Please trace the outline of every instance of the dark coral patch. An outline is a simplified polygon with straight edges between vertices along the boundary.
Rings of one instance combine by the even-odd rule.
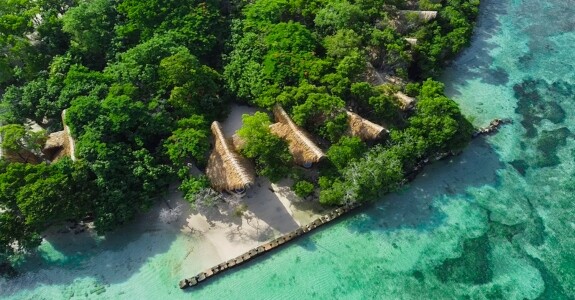
[[[473,239],[466,240],[463,245],[463,252],[460,257],[446,260],[442,264],[435,268],[434,272],[441,282],[454,282],[474,284],[484,284],[490,282],[492,278],[492,271],[489,266],[489,260],[488,258],[490,250],[489,240],[487,234],[484,234],[483,236]]]
[[[529,167],[528,163],[524,160],[515,160],[511,162],[510,161],[510,165],[514,167],[522,176],[525,176],[526,172]]]
[[[538,167],[544,167],[555,166],[560,163],[560,159],[557,155],[557,152],[561,146],[565,146],[567,138],[574,136],[569,129],[564,127],[558,129],[550,131],[543,130],[541,134],[539,139],[537,142],[537,159],[536,163]]]
[[[522,125],[526,130],[526,137],[533,138],[537,136],[537,131],[536,126],[540,124],[544,119],[556,124],[562,123],[566,117],[566,113],[559,103],[559,102],[567,97],[574,87],[564,82],[556,82],[551,85],[542,80],[526,79],[521,83],[514,86],[515,97],[519,100],[518,105],[515,111],[523,116]]]
[[[497,68],[491,68],[487,70],[486,71],[486,72],[488,76],[486,76],[481,80],[487,83],[493,85],[506,85],[509,81],[509,75],[505,70],[505,69],[499,67]]]

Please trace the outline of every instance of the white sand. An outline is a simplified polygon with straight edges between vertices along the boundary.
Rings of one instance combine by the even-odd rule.
[[[240,202],[246,205],[247,209],[240,218],[227,203],[223,203],[203,214],[188,210],[180,216],[181,231],[194,237],[200,244],[196,246],[195,252],[201,249],[212,249],[203,253],[192,253],[203,261],[202,268],[206,268],[237,256],[255,247],[281,235],[294,230],[300,226],[320,216],[322,210],[319,204],[298,198],[290,189],[287,181],[277,184],[271,184],[266,178],[258,178],[254,187],[249,189],[245,197]],[[184,201],[180,192],[174,190],[167,201],[173,207]],[[190,270],[191,273],[202,270]]]

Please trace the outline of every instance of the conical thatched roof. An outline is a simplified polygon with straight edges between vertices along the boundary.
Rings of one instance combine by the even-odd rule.
[[[387,134],[389,131],[382,126],[381,126],[363,118],[357,114],[347,111],[348,120],[349,128],[349,133],[353,136],[358,136],[362,141],[370,140],[380,139],[382,135]]]
[[[414,104],[416,100],[417,99],[408,96],[401,92],[399,92],[395,93],[395,95],[400,102],[401,104],[402,109],[407,110],[405,109],[410,109]]]
[[[239,155],[234,149],[232,144],[224,137],[221,126],[216,120],[211,125],[212,132],[214,136],[214,148],[209,158],[206,173],[211,182],[212,186],[215,190],[222,191],[226,190],[231,191],[245,189],[252,185],[255,180],[255,172],[249,161],[245,158]]]
[[[289,146],[289,150],[297,164],[305,164],[318,162],[326,156],[321,149],[314,143],[306,132],[305,132],[294,123],[282,107],[278,103],[273,107],[273,112],[277,123],[270,125],[270,129],[272,133],[287,141]]]
[[[437,16],[437,11],[428,11],[408,10],[401,10],[400,13],[404,15],[407,14],[417,14],[418,18],[422,21],[427,21],[425,22],[435,19]]]
[[[70,150],[68,133],[64,129],[62,131],[51,133],[48,137],[42,151],[49,161],[56,161],[62,157],[70,155]]]
[[[64,130],[52,133],[48,137],[42,151],[48,160],[52,161],[56,161],[63,157],[68,156],[73,160],[75,160],[75,143],[70,133],[69,128],[66,124],[65,119],[66,109],[62,113],[62,122],[64,126]]]

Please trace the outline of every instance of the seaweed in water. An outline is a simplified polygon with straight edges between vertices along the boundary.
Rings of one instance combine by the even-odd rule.
[[[489,262],[488,258],[490,250],[489,239],[486,233],[480,237],[464,241],[462,255],[459,257],[445,260],[442,264],[436,267],[434,272],[441,282],[454,282],[476,284],[482,284],[490,282],[493,274],[489,266]]]
[[[526,137],[533,138],[537,136],[537,131],[536,126],[546,119],[555,124],[559,124],[565,120],[566,114],[564,110],[558,102],[562,99],[568,97],[568,92],[573,88],[567,83],[561,82],[557,82],[550,85],[543,80],[525,79],[521,83],[514,86],[515,97],[519,100],[518,105],[515,111],[523,116],[522,125],[526,130]]]
[[[547,167],[554,166],[558,165],[561,161],[557,154],[559,147],[566,145],[566,138],[574,136],[569,129],[564,127],[558,129],[549,131],[545,130],[541,133],[539,140],[537,142],[537,149],[538,153],[536,162],[538,167]]]
[[[510,165],[518,171],[518,173],[522,175],[523,176],[525,176],[527,171],[529,167],[529,164],[524,160],[515,160],[510,162]]]

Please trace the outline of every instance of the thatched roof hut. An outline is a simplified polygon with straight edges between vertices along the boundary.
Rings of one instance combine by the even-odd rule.
[[[353,136],[358,136],[362,141],[371,140],[375,140],[381,138],[385,134],[390,133],[387,129],[381,126],[363,118],[357,114],[349,111],[346,111],[348,118],[349,129],[349,133]]]
[[[400,102],[401,104],[401,108],[405,110],[412,108],[416,101],[416,99],[408,96],[401,92],[399,92],[395,93],[395,95]]]
[[[66,124],[65,120],[66,110],[63,110],[62,115],[62,121],[64,128],[64,130],[56,132],[50,133],[43,148],[42,152],[48,160],[52,161],[56,161],[63,157],[68,156],[74,161],[75,159],[75,142],[71,136],[69,128]]]
[[[273,112],[277,123],[270,125],[270,129],[272,133],[287,141],[289,146],[289,150],[293,157],[295,162],[300,165],[309,166],[313,163],[318,162],[325,157],[324,153],[312,140],[309,135],[295,124],[282,107],[278,103],[273,107]]]
[[[75,141],[72,136],[69,128],[67,124],[65,119],[66,115],[66,110],[63,110],[62,115],[62,122],[64,127],[64,131],[66,132],[68,140],[69,154],[72,161],[76,161],[75,150]]]
[[[65,130],[60,131],[56,132],[49,134],[49,135],[42,151],[48,160],[52,161],[56,161],[61,158],[70,155],[70,146],[68,134]]]
[[[429,11],[409,10],[399,10],[400,14],[405,15],[411,14],[415,14],[418,16],[419,20],[427,22],[428,21],[435,19],[437,16],[437,11]]]
[[[214,136],[214,148],[209,158],[206,173],[211,182],[213,189],[220,191],[242,191],[254,184],[255,180],[255,170],[248,160],[237,153],[233,147],[232,143],[224,137],[221,126],[216,120],[211,124],[211,129]]]

